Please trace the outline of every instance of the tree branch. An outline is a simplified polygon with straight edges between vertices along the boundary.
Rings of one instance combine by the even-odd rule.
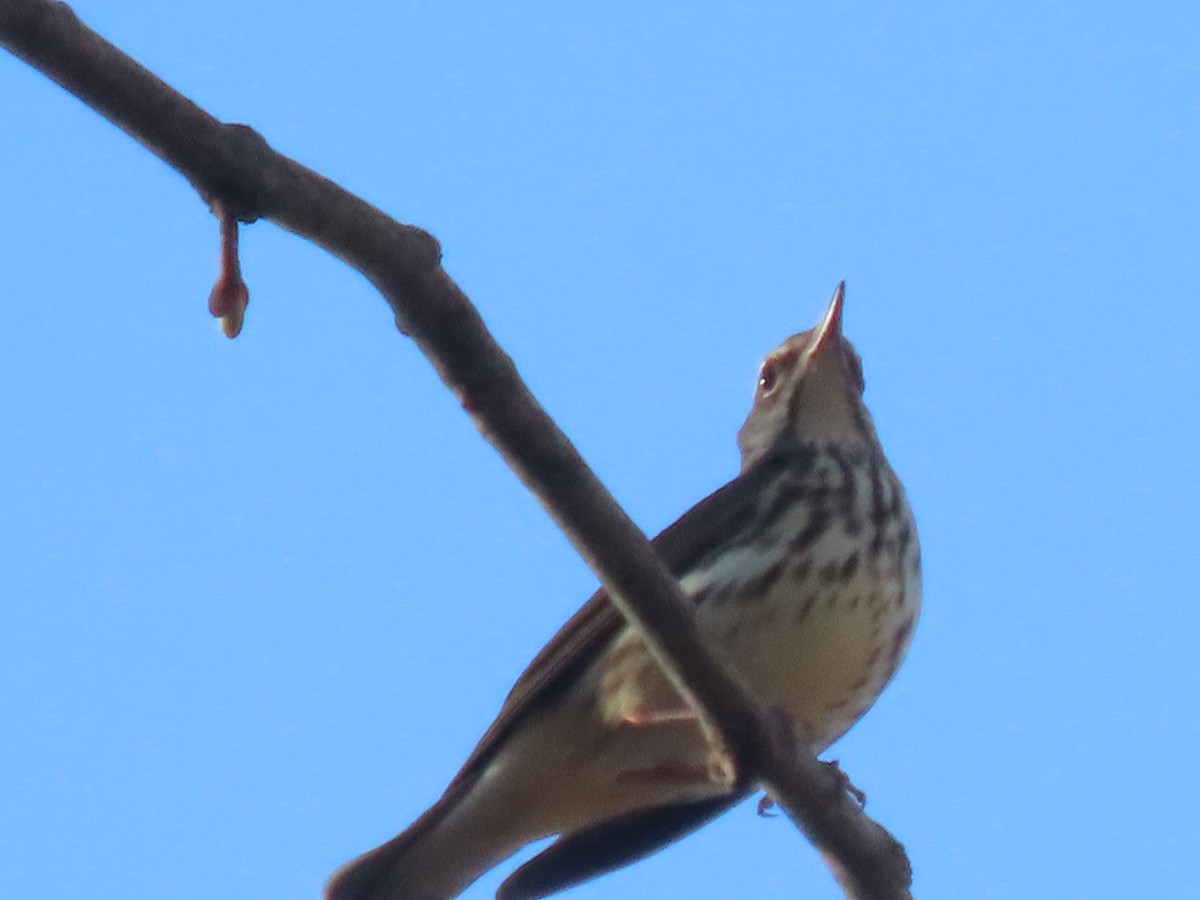
[[[739,784],[761,783],[824,855],[848,897],[907,898],[911,874],[902,848],[886,831],[866,817],[847,792],[844,776],[797,749],[790,729],[777,728],[756,699],[707,648],[696,627],[691,606],[642,533],[623,512],[526,388],[511,360],[493,341],[475,308],[441,267],[437,240],[421,230],[397,222],[320,175],[279,154],[249,127],[220,123],[86,27],[66,5],[48,0],[0,0],[0,43],[84,101],[184,175],[209,205],[248,223],[263,217],[331,252],[364,275],[377,287],[393,310],[398,329],[413,338],[478,427],[547,510],[600,579],[623,614],[643,631],[656,658],[700,713],[716,749],[732,760]]]

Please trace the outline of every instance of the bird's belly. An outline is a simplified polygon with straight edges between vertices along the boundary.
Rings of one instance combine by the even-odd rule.
[[[830,529],[801,553],[781,551],[781,541],[768,534],[765,540],[734,546],[682,576],[680,587],[696,601],[697,624],[717,651],[738,671],[764,702],[787,713],[818,753],[838,738],[872,705],[894,673],[908,647],[920,602],[919,554],[897,540]],[[594,672],[601,715],[607,722],[638,726],[690,717],[691,713],[650,655],[638,634],[629,628],[612,645]]]
[[[768,703],[785,710],[819,750],[825,748],[845,732],[873,704],[899,664],[907,648],[916,614],[917,594],[894,567],[891,574],[875,569],[844,578],[809,576],[802,579],[777,578],[770,588],[751,593],[736,590],[725,592],[722,602],[702,602],[698,608],[699,624],[749,685]]]

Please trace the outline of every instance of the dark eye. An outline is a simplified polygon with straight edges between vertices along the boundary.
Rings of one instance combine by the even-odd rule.
[[[769,396],[776,388],[779,382],[779,366],[777,361],[773,360],[767,360],[762,366],[760,370],[758,384],[759,395],[763,397]]]

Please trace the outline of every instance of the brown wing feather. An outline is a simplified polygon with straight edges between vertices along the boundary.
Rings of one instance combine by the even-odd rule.
[[[556,633],[517,679],[498,714],[447,789],[448,794],[483,768],[503,739],[534,703],[569,684],[574,676],[595,658],[624,625],[624,619],[601,587]],[[768,458],[702,500],[652,540],[652,544],[669,568],[677,577],[697,563],[754,515],[760,495],[759,482],[771,477],[780,460]]]

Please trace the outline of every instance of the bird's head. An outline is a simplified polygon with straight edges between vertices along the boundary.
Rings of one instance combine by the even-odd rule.
[[[842,334],[843,282],[838,285],[824,314],[816,327],[792,336],[766,357],[760,368],[752,409],[738,434],[743,471],[764,457],[791,447],[823,443],[833,443],[849,447],[876,444],[875,431],[862,401],[864,383],[860,358]]]

